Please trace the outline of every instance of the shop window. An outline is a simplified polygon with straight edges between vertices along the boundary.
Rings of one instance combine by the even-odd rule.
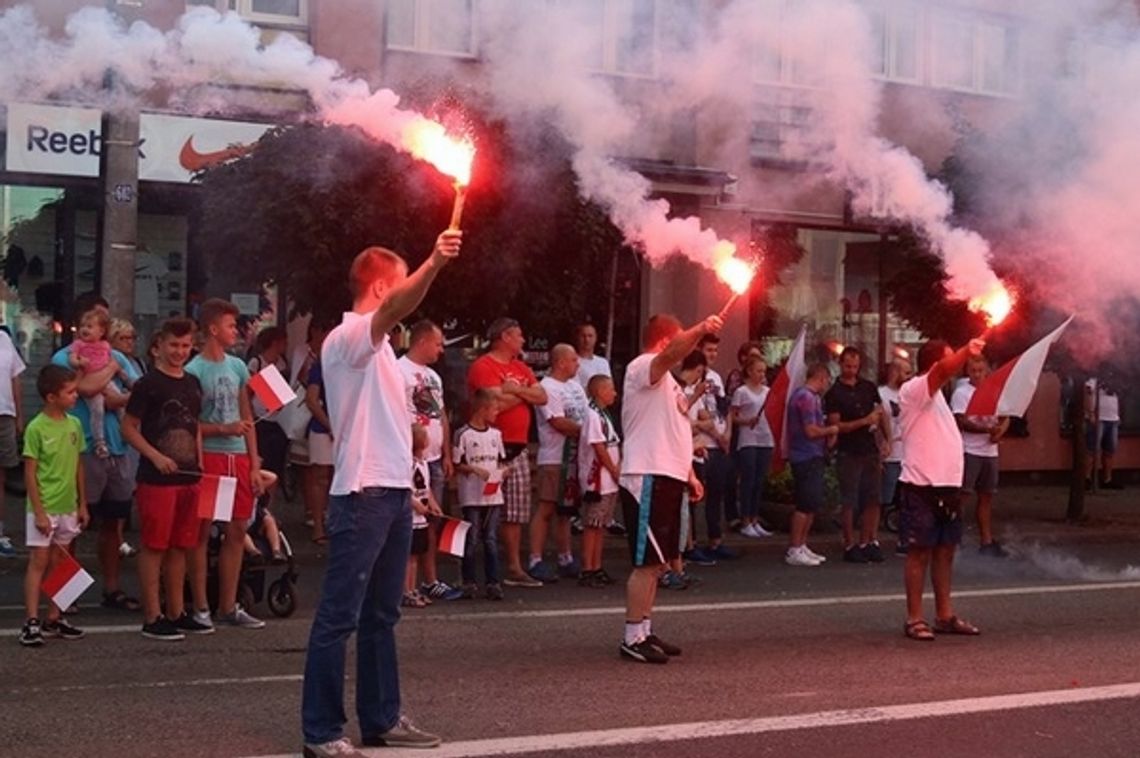
[[[389,48],[473,58],[475,54],[475,0],[388,0],[386,21],[387,43]]]

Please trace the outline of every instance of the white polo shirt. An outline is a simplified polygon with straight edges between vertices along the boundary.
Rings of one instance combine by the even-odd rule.
[[[411,418],[407,407],[403,375],[387,336],[373,344],[371,336],[371,314],[345,313],[342,323],[330,332],[323,345],[321,353],[322,374],[334,442],[334,472],[330,490],[331,495],[347,495],[368,487],[412,488]]]

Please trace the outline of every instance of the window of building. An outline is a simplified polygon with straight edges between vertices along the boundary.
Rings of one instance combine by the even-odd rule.
[[[578,28],[594,31],[583,51],[583,65],[590,70],[610,74],[651,77],[655,75],[659,16],[656,0],[554,0],[553,7],[570,18]]]
[[[204,6],[213,7],[221,12],[236,11],[244,18],[258,24],[297,27],[308,26],[308,0],[186,0],[186,6]]]
[[[799,163],[807,161],[812,151],[806,140],[814,117],[811,92],[792,88],[767,88],[758,96],[754,111],[753,125],[750,143],[750,153],[753,160],[762,162]]]
[[[475,56],[475,0],[389,0],[387,8],[387,44],[389,48],[467,57]]]
[[[866,12],[871,25],[872,43],[871,71],[876,75],[889,80],[904,82],[918,82],[921,77],[919,49],[920,22],[919,9],[914,6],[892,4],[886,7],[870,7]]]
[[[932,19],[933,55],[933,71],[932,84],[936,86],[987,94],[1016,94],[1020,81],[1020,42],[1017,28],[997,20],[980,19],[948,14],[935,14]]]

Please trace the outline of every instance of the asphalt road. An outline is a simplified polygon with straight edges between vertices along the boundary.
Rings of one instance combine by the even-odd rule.
[[[863,756],[891,754],[1006,756],[1140,756],[1140,646],[1136,645],[1140,589],[1135,530],[1114,528],[1078,532],[1043,525],[1020,529],[1019,557],[1004,561],[980,558],[968,543],[955,576],[960,612],[984,629],[979,638],[942,637],[930,644],[903,638],[900,559],[878,566],[827,565],[815,570],[783,566],[779,541],[749,542],[741,559],[698,571],[704,583],[684,592],[662,592],[654,630],[684,647],[684,655],[663,666],[636,665],[618,660],[622,589],[589,590],[566,584],[539,590],[514,590],[504,602],[464,601],[406,612],[399,631],[405,709],[420,725],[443,734],[448,742],[436,755],[745,756]],[[26,756],[51,752],[82,756],[263,756],[298,754],[300,676],[321,558],[304,553],[299,613],[259,631],[228,630],[176,644],[147,641],[138,634],[139,617],[85,606],[75,620],[91,631],[85,640],[26,651],[17,645],[20,562],[0,562],[0,623],[13,631],[0,645],[0,756]],[[614,575],[623,572],[621,542],[607,542],[607,565]],[[815,547],[835,556],[835,538],[822,538]]]

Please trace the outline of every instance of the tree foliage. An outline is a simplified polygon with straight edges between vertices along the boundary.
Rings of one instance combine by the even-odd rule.
[[[449,218],[454,195],[450,180],[425,163],[370,139],[354,128],[305,124],[271,130],[249,155],[204,173],[200,178],[203,191],[197,244],[209,262],[210,290],[223,280],[251,286],[268,279],[281,284],[297,310],[334,313],[347,306],[346,272],[354,255],[369,245],[380,245],[403,253],[412,269],[424,260]],[[478,154],[462,223],[465,233],[462,255],[438,278],[420,314],[455,323],[458,329],[478,329],[499,314],[510,312],[524,318],[530,332],[554,334],[588,314],[603,315],[608,299],[611,259],[623,242],[620,233],[597,206],[579,199],[565,145],[550,137],[531,137],[528,141],[512,142],[501,125],[488,124],[477,129]]]

